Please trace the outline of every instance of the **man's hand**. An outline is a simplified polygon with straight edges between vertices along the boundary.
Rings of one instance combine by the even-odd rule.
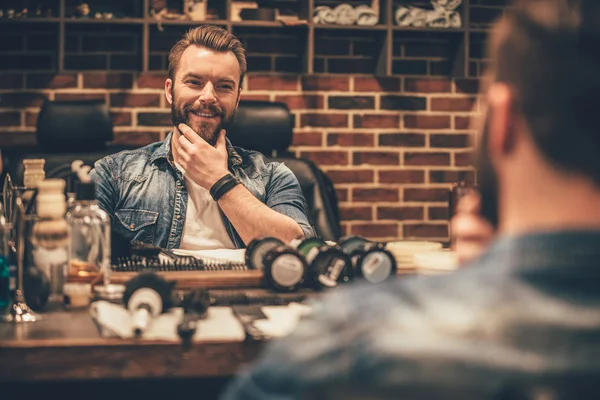
[[[457,253],[460,262],[463,263],[471,260],[483,253],[487,248],[493,239],[495,234],[494,229],[491,224],[480,215],[480,200],[479,195],[473,192],[463,197],[458,203],[456,213],[450,222],[450,227],[454,251]]]
[[[196,183],[204,188],[208,190],[221,178],[229,173],[228,168],[228,156],[226,148],[225,134],[225,130],[221,130],[215,147],[212,146],[185,124],[179,124],[178,129],[182,134],[176,139],[180,142],[177,148],[177,161],[185,171],[186,175]]]

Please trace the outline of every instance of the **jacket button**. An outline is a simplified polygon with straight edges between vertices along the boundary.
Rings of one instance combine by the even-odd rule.
[[[135,228],[135,224],[131,224],[130,227],[130,229],[134,229]]]

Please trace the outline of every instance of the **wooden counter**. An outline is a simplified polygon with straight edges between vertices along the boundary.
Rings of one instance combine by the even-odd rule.
[[[188,378],[230,376],[243,364],[254,359],[262,346],[261,342],[249,340],[242,343],[230,343],[208,342],[194,343],[187,349],[180,343],[157,341],[101,338],[88,310],[75,312],[59,311],[44,313],[45,320],[26,324],[10,324],[0,323],[0,382],[69,380],[125,379],[163,377],[174,378]]]

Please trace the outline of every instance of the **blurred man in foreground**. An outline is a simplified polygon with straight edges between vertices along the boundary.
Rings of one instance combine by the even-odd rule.
[[[499,215],[495,239],[483,253],[473,253],[472,261],[459,271],[449,276],[406,278],[378,286],[361,285],[339,289],[313,305],[312,315],[302,320],[294,333],[269,345],[255,365],[241,373],[223,398],[228,399],[384,399],[497,398],[503,389],[524,387],[537,380],[559,385],[567,374],[596,373],[596,378],[582,382],[599,384],[600,348],[600,136],[596,119],[600,103],[600,1],[532,0],[517,3],[495,27],[490,44],[490,81],[483,98],[486,104],[485,123],[478,141],[477,167],[480,177],[481,206],[494,207]],[[480,248],[495,232],[483,222],[480,232]],[[466,214],[473,215],[479,206],[475,200]]]

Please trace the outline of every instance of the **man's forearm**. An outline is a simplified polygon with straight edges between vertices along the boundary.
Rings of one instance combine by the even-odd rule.
[[[298,223],[291,218],[276,211],[270,208],[255,197],[242,185],[238,185],[222,196],[218,202],[220,207],[231,222],[246,245],[254,238],[264,236],[269,236],[277,238],[286,243],[296,238],[303,236],[303,232]]]

